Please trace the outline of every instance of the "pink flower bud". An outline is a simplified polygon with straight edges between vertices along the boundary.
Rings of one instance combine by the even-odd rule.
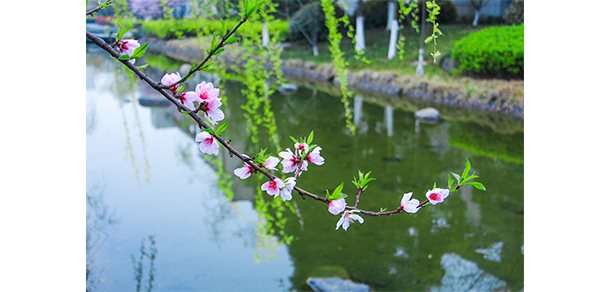
[[[344,198],[339,199],[331,200],[328,204],[328,209],[331,214],[336,215],[337,215],[344,211],[346,206],[346,202]]]

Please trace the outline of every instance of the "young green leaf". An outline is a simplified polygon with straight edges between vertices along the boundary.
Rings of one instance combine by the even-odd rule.
[[[295,138],[291,136],[288,137],[295,143],[298,143],[298,140]]]
[[[480,190],[482,190],[486,191],[486,189],[483,184],[482,184],[478,182],[467,182],[469,183],[464,183],[461,185],[472,185],[476,188]]]
[[[138,66],[138,69],[142,70],[146,69],[149,65],[150,64],[143,64],[145,65]]]
[[[225,43],[225,44],[229,44],[235,42],[240,41],[240,39],[234,36],[230,36],[232,37],[229,37]]]
[[[220,54],[226,49],[222,48],[219,48],[221,49],[216,50],[213,55],[215,56]]]
[[[142,45],[134,50],[134,53],[132,55],[133,58],[139,58],[143,56],[147,49],[148,45],[148,43],[146,43]]]
[[[228,122],[226,122],[224,123],[217,128],[216,132],[217,134],[222,133],[225,129],[226,131],[227,125],[228,127]]]
[[[119,27],[119,29],[117,33],[116,38],[118,40],[122,38],[122,36],[132,28],[132,26],[128,26],[124,27]]]
[[[203,131],[208,133],[211,134],[215,134],[213,129],[207,128],[205,129],[203,129]]]
[[[467,160],[464,171],[463,170],[462,177],[467,177],[469,170],[470,172],[471,166],[471,165],[468,159]]]
[[[121,60],[130,60],[131,58],[129,55],[125,54],[121,55],[120,55],[118,59]]]
[[[308,145],[312,143],[314,136],[314,131],[311,131],[311,132],[308,137],[307,139],[307,143]]]

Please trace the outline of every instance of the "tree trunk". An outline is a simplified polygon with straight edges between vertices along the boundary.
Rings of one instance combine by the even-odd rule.
[[[480,10],[475,10],[475,17],[472,24],[474,25],[472,26],[477,26],[478,24],[478,23],[480,16]]]
[[[364,25],[364,18],[362,10],[362,0],[358,0],[358,12],[356,20],[356,43],[355,45],[357,50],[363,50],[367,47],[365,47]]]
[[[391,30],[392,28],[393,23],[395,19],[396,11],[396,4],[394,0],[392,0],[388,2],[388,14],[386,30]]]
[[[391,31],[390,42],[389,46],[388,59],[393,59],[396,55],[396,48],[398,36],[399,25],[397,20],[392,21]]]
[[[417,66],[416,70],[416,74],[420,76],[424,75],[424,56],[425,48],[424,50],[425,45],[426,25],[425,18],[426,20],[426,10],[423,6],[421,9],[422,10],[421,25],[421,43],[419,51],[419,57]]]
[[[267,24],[268,23],[264,22],[262,24],[262,46],[265,47],[269,46],[269,33],[267,28]]]

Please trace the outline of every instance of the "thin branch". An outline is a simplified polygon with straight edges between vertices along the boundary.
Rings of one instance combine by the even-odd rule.
[[[106,0],[105,2],[99,5],[94,9],[88,12],[86,12],[86,16],[92,15],[90,16],[92,16],[104,7],[106,6],[104,5],[110,5],[111,3],[111,0]],[[109,1],[110,3],[108,3]],[[107,3],[109,4],[106,4]]]
[[[207,129],[211,129],[199,116],[182,105],[182,103],[165,90],[166,88],[159,83],[153,80],[145,74],[138,68],[127,60],[118,60],[120,54],[104,41],[98,37],[89,32],[86,32],[86,37],[92,41],[131,70],[151,87],[159,92],[182,111],[188,112],[188,114],[192,119],[196,121],[200,128]],[[253,163],[253,159],[249,158],[233,148],[225,139],[215,134],[210,134],[231,153],[250,166],[264,175],[272,181],[277,177],[264,169],[255,163]],[[346,209],[353,210],[357,210],[364,215],[375,216],[390,215],[402,212],[402,208],[398,208],[397,210],[385,212],[375,212],[358,209],[357,207],[346,206]],[[328,199],[314,194],[295,186],[294,190],[300,194],[325,203],[329,203]],[[423,206],[425,202],[419,205]]]
[[[199,71],[220,48],[224,47],[225,43],[237,30],[242,24],[246,22],[248,18],[245,16],[243,16],[239,23],[227,34],[226,34],[216,46],[215,48],[211,50],[204,60],[197,66],[194,69],[190,70],[188,74],[179,80],[172,84],[167,86],[161,85],[161,88],[166,89],[170,88],[179,84],[187,80],[192,75],[196,72]]]

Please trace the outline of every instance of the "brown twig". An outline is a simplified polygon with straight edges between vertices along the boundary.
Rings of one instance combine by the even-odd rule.
[[[211,129],[196,113],[190,111],[178,100],[165,90],[170,87],[164,86],[153,80],[145,74],[138,68],[127,60],[119,60],[120,53],[116,51],[109,45],[101,39],[86,31],[86,37],[121,62],[137,75],[140,79],[144,81],[151,87],[159,92],[172,103],[177,106],[180,111],[185,111],[203,129]],[[215,134],[210,134],[231,153],[236,156],[245,163],[251,166],[252,168],[266,176],[269,180],[273,181],[277,177],[253,162],[253,159],[249,158],[233,148],[225,139]],[[375,212],[358,209],[357,206],[361,192],[360,190],[355,207],[345,206],[349,210],[358,210],[362,214],[372,216],[378,216],[395,214],[403,211],[400,207],[394,211],[380,212]],[[329,203],[329,199],[314,194],[295,186],[294,190],[300,194],[325,203]],[[422,207],[427,201],[419,205]]]

